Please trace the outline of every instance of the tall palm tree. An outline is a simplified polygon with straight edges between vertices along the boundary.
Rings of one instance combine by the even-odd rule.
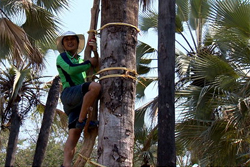
[[[27,70],[19,71],[15,68],[7,68],[4,70],[1,68],[1,99],[3,99],[3,107],[1,115],[1,125],[2,129],[5,128],[10,128],[10,133],[8,143],[6,159],[6,166],[13,165],[15,158],[15,153],[19,131],[20,126],[22,121],[27,113],[34,108],[33,108],[36,104],[40,102],[39,98],[39,94],[42,93],[40,86],[42,81],[39,81],[40,77],[34,75],[32,70]],[[19,90],[18,92],[12,90]],[[14,88],[12,87],[14,84]]]
[[[201,28],[206,26],[207,15],[209,10],[208,5],[206,1],[196,1],[182,0],[184,1],[177,0],[176,3],[177,7],[176,8],[177,13],[175,23],[176,27],[175,32],[176,30],[176,46],[177,64],[185,60],[182,59],[182,55],[186,56],[195,55],[202,51],[209,43],[208,39],[203,37],[210,37],[208,32],[205,28]],[[142,23],[140,27],[142,31],[147,31],[151,28],[154,28],[157,32],[158,18],[158,14],[151,10],[142,14]],[[186,75],[179,75],[176,79],[175,89],[178,90],[182,88],[189,80],[185,80]],[[176,67],[176,74],[179,74],[185,70],[189,69],[187,65],[180,69]],[[146,111],[147,105],[146,105],[136,111]],[[186,32],[190,32],[190,37],[187,37]],[[149,106],[155,102],[153,100],[152,103],[148,103]],[[205,41],[205,47],[201,44]],[[183,50],[187,53],[183,53],[182,49]],[[178,106],[178,103],[175,104]],[[178,98],[175,99],[178,100]],[[182,48],[180,49],[177,48]]]
[[[158,166],[176,166],[175,140],[175,78],[175,0],[171,0],[167,1],[163,0],[159,0],[159,5],[158,31],[158,85],[159,89],[158,104],[158,140],[157,163]]]
[[[112,1],[102,1],[101,16],[101,26],[105,26],[109,23],[116,23],[118,24],[111,24],[103,29],[101,32],[101,70],[107,68],[113,67],[115,69],[101,73],[100,77],[106,76],[110,78],[101,80],[100,82],[103,88],[100,104],[100,124],[98,132],[98,162],[106,166],[133,166],[134,129],[134,111],[135,89],[135,80],[134,80],[136,67],[135,50],[137,42],[137,35],[138,31],[134,27],[120,24],[119,23],[126,23],[137,27],[138,21],[138,12],[139,4],[137,0],[128,1],[114,0]],[[120,70],[115,67],[123,67],[124,69]],[[114,73],[117,77],[109,77]],[[126,77],[118,77],[119,75]]]
[[[134,133],[134,103],[135,85],[133,78],[135,68],[135,48],[137,41],[137,33],[135,28],[133,27],[116,24],[104,28],[101,33],[101,53],[102,61],[101,69],[112,67],[124,67],[133,71],[115,70],[105,72],[105,76],[111,74],[120,75],[127,74],[132,75],[132,78],[119,78],[113,77],[106,79],[100,81],[103,87],[103,91],[101,99],[100,114],[100,118],[98,154],[98,162],[108,166],[119,165],[132,166],[132,152]],[[136,1],[127,2],[121,1],[109,1],[111,2],[102,1],[101,17],[102,16],[101,26],[114,22],[117,23],[126,23],[137,26],[138,8],[138,2]],[[144,0],[140,3],[145,7],[154,1]],[[103,72],[100,77],[104,76]],[[108,158],[112,155],[112,159]]]
[[[52,121],[53,123],[55,112],[56,114],[56,109],[59,97],[60,87],[60,80],[59,76],[56,76],[53,80],[52,85],[49,91],[43,118],[42,124],[38,138],[36,148],[32,166],[42,166],[42,163],[44,159],[48,141],[49,139],[49,135],[51,127]]]

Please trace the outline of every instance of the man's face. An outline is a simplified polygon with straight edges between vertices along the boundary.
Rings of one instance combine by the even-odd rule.
[[[77,37],[75,36],[66,36],[64,37],[62,42],[65,50],[72,53],[73,54],[75,54],[78,48],[78,44]]]

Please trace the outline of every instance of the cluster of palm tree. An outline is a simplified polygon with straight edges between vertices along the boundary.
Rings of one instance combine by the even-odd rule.
[[[41,88],[42,83],[40,74],[44,66],[43,61],[45,54],[48,49],[55,49],[54,40],[60,30],[60,21],[55,15],[62,9],[67,9],[68,1],[64,0],[52,1],[45,1],[41,0],[37,1],[25,0],[26,1],[12,0],[3,0],[0,4],[0,22],[1,26],[0,35],[0,39],[1,75],[1,98],[1,134],[3,129],[9,129],[10,133],[8,142],[5,166],[11,166],[15,164],[15,157],[17,144],[17,140],[22,122],[27,116],[31,112],[35,110],[45,109],[40,99],[43,94],[45,89]],[[151,1],[141,1],[146,4]]]
[[[202,166],[247,166],[250,158],[249,149],[249,102],[249,90],[250,77],[249,73],[250,51],[249,45],[250,23],[250,2],[246,0],[229,0],[225,1],[213,0],[176,0],[176,97],[176,107],[177,115],[176,132],[177,164],[184,165],[198,164]],[[0,56],[1,60],[0,83],[1,134],[6,127],[10,129],[9,145],[14,145],[14,147],[8,147],[6,162],[7,166],[13,163],[16,140],[22,120],[41,102],[39,97],[43,94],[39,74],[42,70],[44,53],[50,48],[55,48],[54,40],[59,30],[60,21],[51,13],[56,13],[63,9],[67,9],[67,1],[37,1],[31,4],[31,1],[3,0],[0,4],[0,28]],[[157,135],[157,108],[158,96],[154,99],[136,110],[135,131],[136,138],[135,143],[135,160],[135,164],[139,163],[156,165]],[[146,74],[150,72],[153,68],[148,66],[153,58],[146,56],[158,51],[145,43],[140,42],[137,49],[137,71],[142,76],[139,80],[137,87],[137,98],[143,98],[145,88],[153,82],[157,82],[157,78],[147,78]],[[157,29],[158,14],[151,9],[141,14],[141,30],[146,32],[150,28]],[[184,156],[189,157],[187,162],[183,161]],[[20,21],[14,18],[21,18]]]
[[[249,21],[250,2],[246,0],[229,0],[225,1],[213,0],[177,0],[176,30],[176,112],[177,117],[176,124],[176,143],[178,164],[183,165],[189,165],[198,164],[201,166],[247,166],[249,162],[249,135],[248,131],[249,123],[249,41],[250,26]],[[150,11],[142,16],[143,23],[141,29],[146,31],[150,28],[157,29],[157,13],[153,11]],[[137,115],[142,116],[147,110],[151,113],[157,112],[156,99],[137,109]],[[146,139],[151,139],[152,144],[156,143],[151,136],[157,125],[157,122],[154,127],[150,127],[145,133]],[[148,52],[155,50],[146,46]],[[148,155],[152,155],[151,149],[148,149]],[[152,160],[152,156],[148,156],[147,161]],[[183,161],[184,157],[189,157],[187,161]],[[138,142],[141,140],[140,135],[138,134]],[[157,114],[150,114],[149,115],[154,116]],[[144,122],[142,127],[146,127]]]
[[[8,142],[5,166],[13,166],[15,162],[15,156],[19,131],[22,122],[30,112],[36,110],[38,105],[42,105],[41,99],[44,95],[43,83],[41,80],[41,72],[44,66],[44,56],[49,48],[55,48],[54,41],[59,31],[60,22],[54,14],[58,12],[62,9],[67,9],[68,1],[37,1],[33,2],[28,0],[23,1],[15,0],[2,0],[0,4],[0,59],[1,66],[0,77],[0,96],[1,104],[0,108],[1,126],[1,132],[2,134],[4,129],[9,129],[10,133]]]

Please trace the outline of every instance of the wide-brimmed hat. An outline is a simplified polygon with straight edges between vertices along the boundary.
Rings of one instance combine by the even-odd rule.
[[[79,40],[79,46],[78,44],[77,54],[78,54],[84,49],[85,43],[85,38],[83,34],[77,34],[71,31],[68,31],[64,33],[60,36],[56,38],[56,42],[58,51],[61,53],[65,51],[63,46],[62,43],[62,39],[66,36],[77,36]]]

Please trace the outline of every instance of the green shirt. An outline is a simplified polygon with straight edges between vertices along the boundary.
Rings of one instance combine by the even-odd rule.
[[[86,74],[85,73],[91,66],[91,62],[88,60],[83,62],[83,61],[78,54],[77,58],[78,56],[78,59],[72,58],[71,57],[68,52],[63,52],[57,57],[56,66],[57,64],[57,69],[59,73],[59,77],[60,77],[64,90],[67,87],[75,86],[76,85],[83,84],[85,81]]]

